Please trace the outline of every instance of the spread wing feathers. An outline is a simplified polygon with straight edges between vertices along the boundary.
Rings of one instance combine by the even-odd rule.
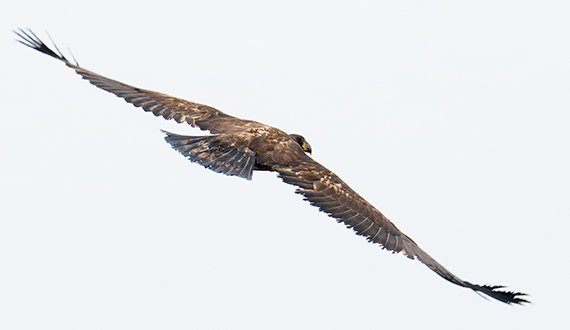
[[[303,162],[292,166],[274,166],[273,170],[277,171],[284,182],[298,186],[296,193],[301,194],[312,205],[318,207],[320,211],[327,213],[331,217],[351,228],[359,235],[364,237],[370,242],[380,244],[383,248],[396,253],[401,252],[409,258],[418,260],[442,277],[454,284],[474,290],[506,303],[520,304],[528,301],[522,298],[525,294],[520,292],[504,291],[498,290],[504,286],[477,285],[460,279],[446,269],[418,246],[412,239],[403,233],[384,215],[353,190],[334,173],[308,157]]]
[[[92,84],[121,98],[137,107],[142,107],[146,112],[151,112],[156,116],[161,116],[168,120],[173,119],[179,123],[186,122],[193,127],[197,127],[203,130],[207,130],[215,134],[235,128],[244,128],[253,121],[240,119],[229,115],[212,107],[184,100],[153,91],[138,88],[103,76],[80,67],[78,63],[74,64],[65,57],[54,44],[55,52],[51,49],[30,30],[26,31],[20,29],[19,31],[13,31],[21,38],[17,41],[27,46],[62,61],[69,67],[75,70],[82,78],[87,80]]]
[[[165,139],[172,147],[190,160],[218,173],[221,173],[232,176],[236,176],[251,180],[255,161],[255,153],[247,147],[243,148],[239,148],[224,142],[219,135],[203,136],[190,136],[178,135],[167,131],[163,131],[166,135]]]
[[[78,63],[72,64],[54,44],[55,52],[51,49],[31,31],[14,31],[20,38],[19,42],[63,62],[92,84],[121,98],[134,105],[165,119],[173,119],[180,123],[186,122],[192,126],[218,134],[209,136],[184,136],[166,132],[166,141],[174,148],[192,161],[216,172],[245,178],[251,180],[256,161],[254,152],[245,146],[239,146],[224,139],[224,132],[239,130],[262,124],[253,121],[243,120],[226,114],[214,108],[180,99],[159,93],[134,87],[105,77],[80,67]],[[335,174],[307,156],[297,163],[286,161],[288,153],[269,153],[280,156],[284,160],[269,166],[272,171],[277,171],[284,182],[298,186],[297,192],[313,205],[353,230],[358,234],[394,253],[402,252],[409,258],[418,260],[445,279],[457,285],[474,290],[506,303],[520,304],[528,301],[524,299],[525,293],[498,290],[504,286],[477,285],[462,280],[451,273],[420,248],[413,240],[398,230],[394,224],[373,206],[355,192]]]

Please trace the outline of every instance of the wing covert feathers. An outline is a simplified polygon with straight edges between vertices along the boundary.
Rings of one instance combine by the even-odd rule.
[[[185,122],[194,127],[209,131],[215,134],[223,131],[248,127],[253,121],[240,119],[229,115],[212,107],[188,101],[160,93],[135,87],[103,76],[83,68],[69,61],[55,45],[56,52],[49,47],[30,30],[26,31],[21,29],[15,32],[21,39],[17,40],[22,44],[59,60],[63,62],[92,84],[123,99],[137,107],[141,107],[146,111],[169,120],[173,119],[179,123]]]
[[[280,177],[286,183],[298,186],[296,193],[303,195],[306,201],[331,217],[351,228],[359,235],[365,237],[369,242],[380,244],[383,248],[395,253],[401,252],[409,258],[418,260],[440,276],[452,283],[479,292],[508,304],[519,304],[529,302],[522,298],[525,293],[498,290],[504,286],[477,285],[462,280],[450,272],[424,251],[409,237],[403,233],[385,216],[352,189],[331,171],[308,157],[306,161],[293,166],[277,166],[273,169],[278,172]]]

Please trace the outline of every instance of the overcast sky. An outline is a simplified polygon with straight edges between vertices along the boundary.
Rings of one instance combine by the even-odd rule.
[[[444,329],[555,329],[568,324],[570,155],[570,5],[564,1],[429,1],[183,1],[43,1],[35,0],[0,5],[0,329]],[[193,136],[204,132],[155,117],[87,83],[61,63],[14,42],[13,28],[28,27],[47,40],[46,30],[64,53],[69,48],[83,67],[123,82],[209,105],[240,118],[253,119],[306,137],[313,147],[313,158],[333,171],[392,220],[404,232],[453,273],[473,283],[507,285],[509,290],[529,292],[532,306],[507,306],[446,282],[422,264],[381,250],[308,204],[272,173],[255,173],[252,181],[216,174],[186,160],[165,143],[160,128]]]

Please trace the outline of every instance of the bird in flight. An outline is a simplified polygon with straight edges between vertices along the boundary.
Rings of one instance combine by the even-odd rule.
[[[281,130],[255,121],[241,119],[227,114],[212,107],[188,101],[160,93],[135,87],[103,76],[83,68],[77,62],[73,63],[64,56],[54,44],[55,51],[50,48],[30,30],[25,31],[21,29],[14,32],[19,36],[18,42],[59,60],[92,84],[123,99],[128,103],[169,120],[173,119],[179,123],[187,123],[202,130],[209,131],[213,135],[201,136],[186,136],[164,131],[166,135],[165,140],[176,150],[190,160],[216,172],[251,180],[254,170],[275,172],[284,182],[298,187],[295,192],[302,195],[306,201],[331,217],[351,228],[359,235],[393,253],[402,253],[409,258],[418,260],[447,281],[462,287],[468,288],[508,304],[520,304],[530,302],[524,299],[525,293],[501,290],[505,286],[495,285],[479,285],[460,279],[445,268],[424,251],[409,237],[402,232],[382,213],[352,189],[334,173],[312,159],[309,155],[313,149],[302,135],[288,134]]]

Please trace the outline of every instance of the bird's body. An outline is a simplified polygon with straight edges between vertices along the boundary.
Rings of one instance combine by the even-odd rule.
[[[393,223],[371,204],[353,190],[335,174],[310,157],[311,147],[302,136],[295,134],[288,134],[276,128],[255,121],[239,119],[211,107],[128,85],[105,77],[85,69],[67,60],[60,52],[56,53],[40,40],[33,32],[21,30],[17,33],[23,44],[62,61],[95,86],[112,93],[132,104],[156,115],[208,131],[214,135],[198,136],[187,136],[166,132],[166,141],[174,148],[190,160],[216,172],[251,180],[254,170],[275,171],[284,182],[297,186],[297,193],[303,195],[304,199],[371,242],[379,244],[384,248],[395,253],[401,252],[411,259],[417,259],[445,279],[457,285],[475,290],[503,302],[519,304],[529,302],[522,298],[524,293],[498,290],[503,286],[476,285],[460,279],[451,273],[424,251],[410,238],[399,230]]]

